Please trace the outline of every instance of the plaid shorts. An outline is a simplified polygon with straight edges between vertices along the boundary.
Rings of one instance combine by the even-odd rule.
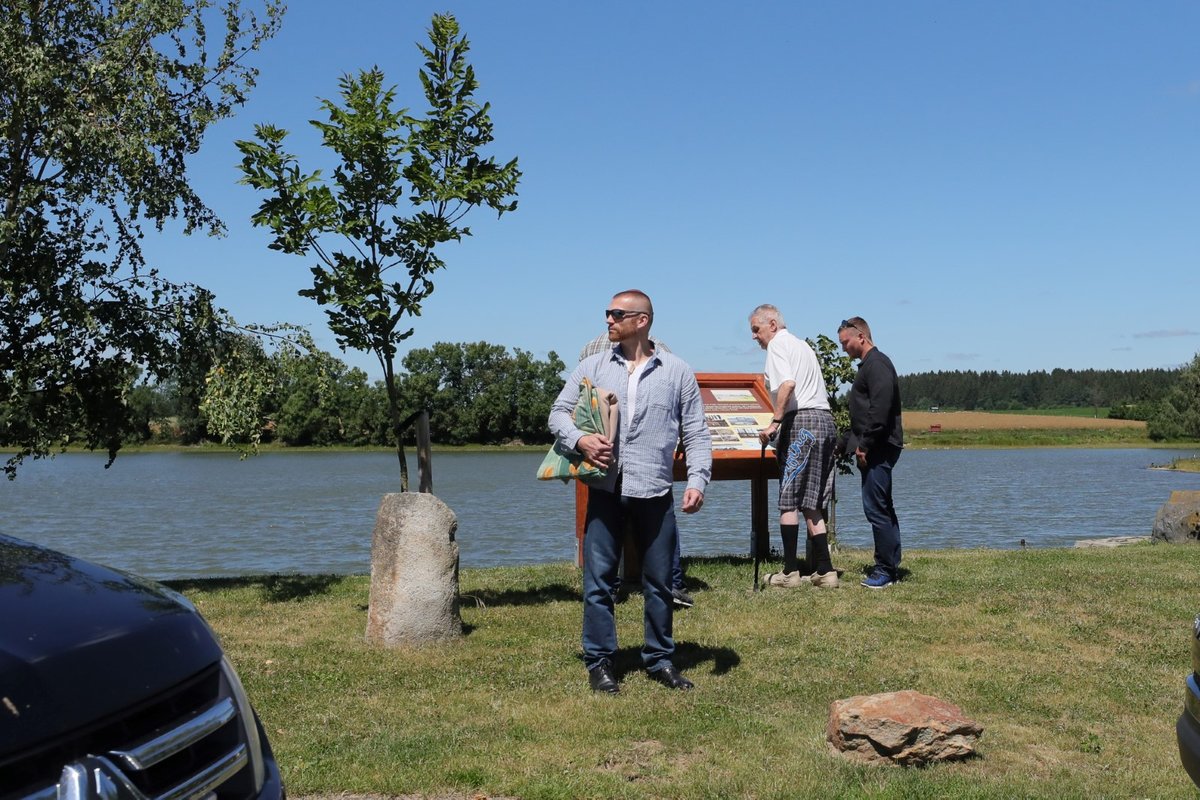
[[[779,498],[778,503],[780,513],[799,510],[823,511],[831,498],[834,483],[836,430],[831,411],[820,409],[802,409],[793,414],[785,415],[775,443],[776,458],[780,468]]]

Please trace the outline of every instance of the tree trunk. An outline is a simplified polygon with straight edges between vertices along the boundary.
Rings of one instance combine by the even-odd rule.
[[[401,483],[401,492],[407,492],[409,488],[408,470],[404,448],[401,437],[402,433],[397,425],[395,429],[395,433],[397,445],[397,453],[400,467]]]
[[[401,492],[409,491],[408,468],[403,443],[403,433],[400,413],[398,392],[393,375],[390,370],[385,370],[385,385],[388,397],[389,409],[389,414],[395,439],[400,468],[401,484]]]

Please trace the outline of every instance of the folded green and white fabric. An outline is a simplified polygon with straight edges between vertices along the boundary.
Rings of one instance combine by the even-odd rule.
[[[617,426],[618,402],[615,393],[595,387],[587,377],[581,381],[579,396],[573,416],[575,426],[586,434],[600,434],[612,439]],[[564,483],[573,478],[588,484],[601,483],[607,476],[607,471],[585,460],[579,452],[560,450],[560,444],[556,442],[537,470],[537,479],[542,480],[560,479]]]

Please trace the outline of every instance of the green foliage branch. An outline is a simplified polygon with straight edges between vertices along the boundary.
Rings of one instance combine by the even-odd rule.
[[[479,82],[465,57],[470,47],[452,14],[433,16],[428,46],[417,45],[426,59],[419,76],[429,108],[420,119],[394,107],[395,93],[377,67],[341,79],[341,102],[321,101],[328,121],[311,121],[326,148],[340,161],[327,180],[320,171],[303,172],[296,156],[283,149],[287,131],[271,125],[257,125],[255,141],[240,141],[242,182],[267,195],[251,221],[272,231],[271,249],[317,259],[311,266],[312,287],[299,292],[322,306],[339,347],[373,352],[383,372],[404,492],[408,487],[407,463],[404,454],[400,389],[394,367],[398,344],[412,335],[411,319],[420,315],[423,301],[435,290],[431,275],[445,265],[436,248],[472,234],[462,222],[469,210],[483,205],[502,215],[516,208],[516,188],[520,174],[515,158],[502,165],[479,154],[494,139],[489,106],[473,99]]]
[[[847,400],[842,387],[853,382],[856,372],[852,359],[842,351],[838,342],[823,334],[819,334],[816,340],[805,339],[815,352],[821,367],[831,411],[839,438],[847,435],[850,429],[850,420]],[[836,504],[837,504],[836,481],[826,517],[830,546],[836,546],[837,527]],[[852,459],[850,453],[842,452],[835,460],[839,474],[852,474]]]
[[[17,451],[3,467],[11,480],[23,458],[51,456],[73,441],[107,449],[110,464],[127,433],[139,424],[126,399],[141,376],[165,376],[175,364],[193,359],[196,348],[211,348],[223,333],[210,294],[199,287],[169,283],[145,263],[140,246],[146,222],[161,230],[168,220],[180,220],[185,232],[222,233],[222,224],[191,188],[185,159],[196,152],[209,125],[231,115],[254,83],[255,73],[242,59],[277,31],[283,8],[276,0],[266,0],[261,19],[236,0],[161,0],[157,2],[78,2],[74,0],[11,0],[0,7],[0,280],[0,443]],[[209,46],[208,26],[218,20],[224,28],[218,44]]]
[[[850,356],[840,351],[840,343],[821,333],[815,341],[811,339],[805,339],[814,350],[820,363],[827,392],[827,397],[834,420],[836,429],[839,436],[845,435],[850,429],[849,409],[843,387],[853,382],[857,371]],[[837,463],[839,472],[843,474],[851,474],[851,455],[844,453],[839,456]]]
[[[1165,395],[1147,422],[1147,430],[1151,439],[1158,441],[1174,439],[1200,439],[1200,353],[1197,353],[1189,364],[1180,371],[1179,378]]]

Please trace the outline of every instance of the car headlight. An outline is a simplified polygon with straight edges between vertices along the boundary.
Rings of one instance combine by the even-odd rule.
[[[254,783],[255,792],[260,792],[265,781],[265,772],[262,748],[257,720],[243,686],[227,656],[223,656],[221,662],[221,671],[237,706],[247,746],[249,751]]]

